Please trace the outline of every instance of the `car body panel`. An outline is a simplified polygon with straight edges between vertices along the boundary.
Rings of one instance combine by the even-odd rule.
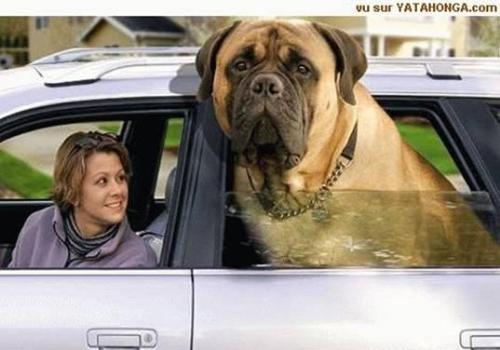
[[[500,324],[500,296],[496,290],[500,282],[500,275],[497,269],[488,270],[458,269],[345,269],[305,270],[252,270],[194,270],[195,297],[194,302],[195,308],[193,350],[235,349],[374,349],[420,349],[451,350],[460,348],[459,339],[461,331],[468,329],[485,329],[498,328]]]
[[[156,334],[157,341],[156,350],[190,350],[192,298],[191,274],[189,270],[155,271],[151,270],[6,270],[0,272],[0,335],[2,347],[6,349],[27,349],[50,350],[59,349],[74,350],[87,349],[87,332],[92,329],[129,330],[134,335],[136,329],[148,329]]]

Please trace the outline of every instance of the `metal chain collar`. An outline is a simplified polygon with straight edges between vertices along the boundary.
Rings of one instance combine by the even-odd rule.
[[[257,197],[266,214],[274,219],[283,220],[300,215],[309,210],[314,210],[313,217],[318,220],[327,218],[328,214],[324,203],[331,195],[331,189],[340,176],[341,176],[345,169],[351,165],[352,160],[341,156],[337,162],[336,166],[330,175],[317,191],[313,194],[313,198],[310,199],[308,203],[302,204],[294,198],[298,205],[294,208],[290,209],[281,202],[276,202],[273,198],[272,193],[268,190],[260,192],[256,192]],[[253,182],[248,174],[252,188],[255,190]]]
[[[246,171],[250,184],[258,199],[262,207],[270,217],[280,220],[282,220],[297,216],[304,213],[309,210],[312,210],[313,219],[320,221],[327,220],[330,215],[324,203],[331,195],[331,189],[335,183],[347,167],[351,165],[353,160],[357,136],[357,122],[352,131],[348,141],[340,156],[334,169],[330,175],[317,191],[312,195],[313,197],[305,204],[300,203],[293,195],[292,197],[297,204],[294,208],[290,208],[289,202],[283,205],[283,200],[276,201],[273,191],[266,187],[260,192],[256,191],[255,187],[247,167]],[[284,199],[288,196],[287,192]]]

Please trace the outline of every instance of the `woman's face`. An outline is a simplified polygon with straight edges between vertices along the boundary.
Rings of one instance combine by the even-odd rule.
[[[77,225],[82,235],[86,237],[91,237],[102,233],[107,230],[109,226],[119,223],[125,218],[128,199],[128,193],[127,178],[119,157],[113,152],[97,152],[88,156],[85,162],[85,174],[82,183],[80,198],[74,207],[74,212]]]

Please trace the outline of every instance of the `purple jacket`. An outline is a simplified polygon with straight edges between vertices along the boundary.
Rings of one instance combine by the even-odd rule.
[[[126,218],[121,224],[115,236],[104,244],[88,253],[85,257],[76,257],[71,254],[65,244],[66,236],[63,226],[63,220],[59,208],[54,205],[31,214],[26,221],[19,235],[9,267],[16,268],[61,268],[65,267],[74,268],[147,268],[156,266],[156,259],[153,250],[139,237],[133,232]]]

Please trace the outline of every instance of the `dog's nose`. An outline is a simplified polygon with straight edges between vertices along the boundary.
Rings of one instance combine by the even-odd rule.
[[[284,88],[283,84],[277,76],[273,74],[260,74],[255,78],[251,84],[251,89],[253,93],[258,96],[265,97],[269,97],[274,98],[280,96],[282,93]]]

